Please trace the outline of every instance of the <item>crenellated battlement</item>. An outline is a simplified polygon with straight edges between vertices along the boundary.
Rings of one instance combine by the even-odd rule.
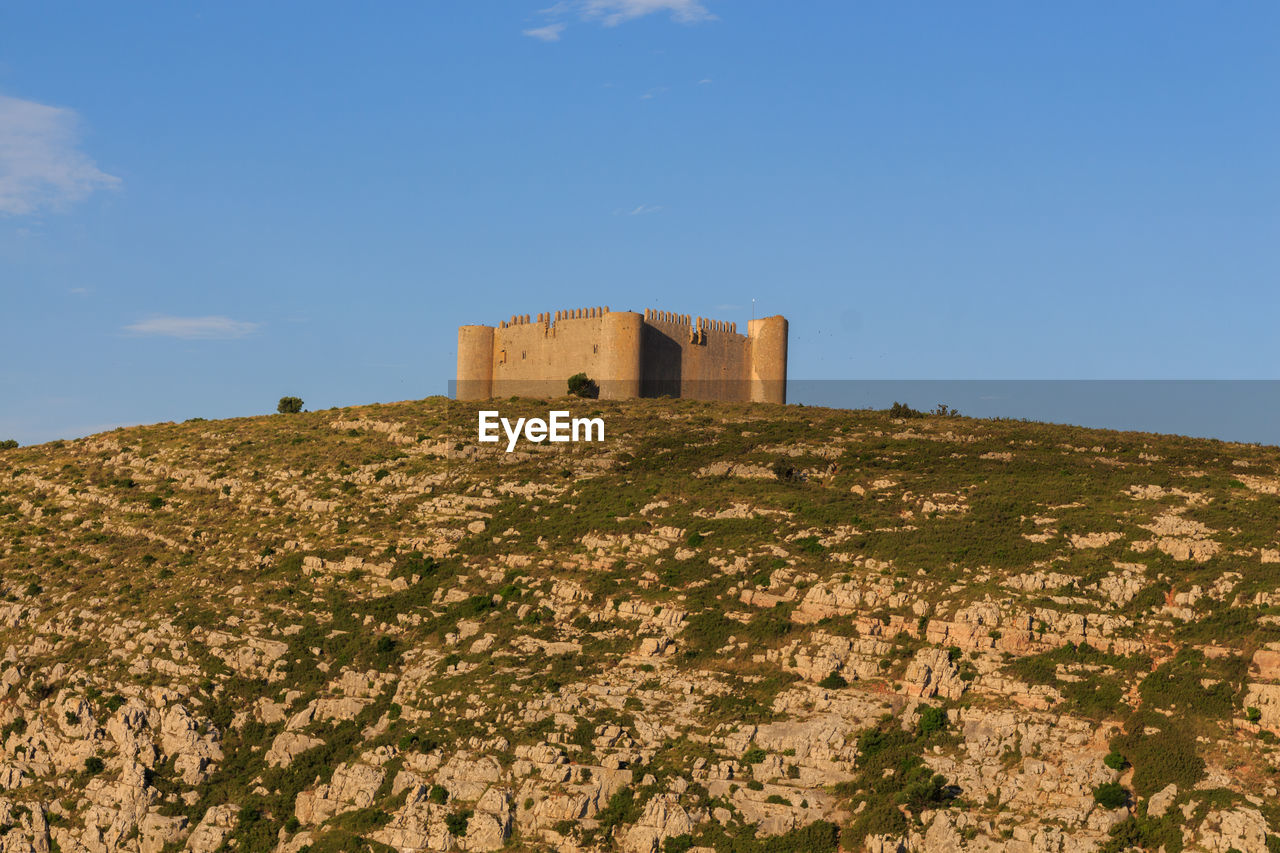
[[[597,306],[563,310],[554,312],[554,321],[581,319],[596,319],[601,318],[610,312],[609,306]],[[552,322],[552,314],[546,314],[547,322]]]
[[[514,315],[507,320],[501,321],[498,328],[505,329],[525,325],[536,324],[549,325],[564,320],[587,319],[599,319],[611,312],[608,306],[595,306],[538,313],[535,318],[531,320],[531,315]]]
[[[736,322],[728,321],[721,321],[689,315],[650,309],[646,309],[644,313],[644,319],[646,323],[686,326],[698,332],[716,332],[738,334]]]
[[[591,306],[512,316],[495,327],[475,325],[459,327],[458,392],[460,399],[483,399],[499,396],[559,396],[569,375],[585,373],[598,383],[601,398],[622,399],[643,396],[677,396],[704,399],[785,402],[787,322],[782,316],[753,319],[743,336],[735,323],[656,309],[614,312],[607,306]]]
[[[692,319],[690,315],[679,314],[672,312],[662,311],[654,309],[645,309],[643,317],[645,322],[650,323],[660,323],[672,325],[682,325],[687,326],[692,325]]]

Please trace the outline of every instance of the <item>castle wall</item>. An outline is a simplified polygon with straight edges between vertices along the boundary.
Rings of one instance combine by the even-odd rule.
[[[751,321],[748,335],[738,334],[736,324],[658,311],[612,312],[606,307],[513,317],[496,327],[464,326],[459,328],[458,399],[483,399],[515,396],[548,398],[565,395],[569,376],[584,372],[599,385],[602,399],[665,396],[707,400],[785,402],[787,322],[782,316]]]
[[[732,324],[713,324],[707,321],[700,327],[697,319],[687,323],[683,318],[669,319],[663,316],[650,316],[645,322],[642,346],[641,397],[667,396],[709,400],[744,401],[751,398],[747,382],[749,367],[749,342],[747,337],[730,330]]]
[[[599,352],[604,323],[602,318],[561,320],[552,326],[541,323],[515,326],[496,330],[493,357],[493,397],[524,396],[537,397],[560,396],[566,392],[568,376],[584,371],[591,377],[599,376],[603,361]]]

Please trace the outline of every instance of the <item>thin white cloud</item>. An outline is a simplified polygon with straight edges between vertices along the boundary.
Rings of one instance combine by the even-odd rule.
[[[527,29],[523,30],[523,35],[546,42],[555,42],[560,40],[560,35],[566,26],[564,23],[554,23],[542,27]]]
[[[86,154],[79,150],[78,120],[74,111],[0,95],[0,214],[23,215],[46,210],[60,210],[97,190],[118,187],[121,182],[119,178],[102,172]]]
[[[709,11],[701,0],[562,0],[540,12],[554,22],[541,27],[523,30],[524,35],[549,42],[559,41],[562,33],[567,26],[563,19],[569,18],[598,23],[606,27],[614,27],[633,20],[657,13],[667,13],[673,21],[684,24],[691,24],[716,20],[716,16]]]
[[[687,24],[715,20],[715,16],[698,0],[583,0],[578,5],[580,15],[587,20],[598,20],[605,26],[611,27],[635,19],[659,12],[668,12],[674,21]]]
[[[181,317],[166,315],[155,315],[123,328],[130,334],[141,336],[159,336],[195,340],[230,339],[241,338],[254,332],[260,327],[258,323],[239,321],[223,316]]]
[[[664,209],[661,205],[642,204],[630,209],[618,209],[614,211],[614,215],[638,216],[658,213]]]

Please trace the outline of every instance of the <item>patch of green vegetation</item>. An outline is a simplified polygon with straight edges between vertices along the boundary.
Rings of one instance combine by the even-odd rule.
[[[1150,669],[1152,661],[1146,656],[1126,656],[1104,653],[1085,643],[1064,645],[1047,652],[1018,658],[1005,665],[1006,672],[1029,684],[1053,686],[1065,699],[1063,710],[1092,719],[1123,718],[1130,712],[1124,701],[1124,679]],[[1072,679],[1059,678],[1059,667],[1073,668]]]
[[[907,829],[907,813],[917,815],[925,809],[944,808],[957,794],[941,775],[933,773],[923,761],[921,754],[925,749],[950,741],[945,731],[930,724],[928,733],[921,724],[909,732],[903,730],[897,718],[887,714],[874,726],[863,731],[858,738],[858,774],[854,780],[836,785],[837,793],[866,804],[842,837],[842,846],[855,850],[868,835],[901,834]]]
[[[1185,727],[1157,713],[1145,711],[1130,716],[1124,732],[1112,740],[1111,749],[1134,767],[1132,782],[1134,791],[1140,796],[1148,797],[1172,783],[1184,790],[1192,788],[1204,775],[1205,761],[1198,755],[1193,734]],[[1148,729],[1155,729],[1150,735],[1146,733]]]
[[[583,833],[584,846],[594,843],[597,839],[605,843],[612,838],[619,827],[633,823],[639,819],[643,812],[644,803],[648,798],[647,792],[639,796],[632,787],[624,787],[613,794],[606,806],[596,814],[597,826],[592,830]]]
[[[920,709],[920,714],[917,729],[921,736],[927,737],[946,728],[948,721],[946,711],[942,708],[935,706],[925,706]]]
[[[827,689],[840,689],[848,686],[848,681],[836,672],[831,672],[820,681],[817,686]]]
[[[1143,814],[1131,816],[1112,827],[1107,841],[1098,848],[1099,853],[1121,853],[1135,849],[1144,850],[1163,850],[1167,853],[1181,853],[1184,846],[1182,834],[1182,814],[1174,809],[1170,814],[1158,819]]]
[[[1238,694],[1242,688],[1247,662],[1243,657],[1220,658],[1210,661],[1198,650],[1186,649],[1148,675],[1139,687],[1144,706],[1175,712],[1181,717],[1208,720],[1228,719],[1232,716]]]
[[[700,831],[691,837],[679,836],[680,840],[673,844],[669,852],[664,846],[664,853],[679,853],[693,846],[709,846],[719,853],[835,853],[839,847],[840,831],[836,825],[828,821],[817,821],[802,827],[798,827],[780,835],[757,838],[753,827],[745,827],[733,834],[718,824],[705,825]]]
[[[474,810],[466,809],[447,814],[444,820],[447,829],[450,835],[457,837],[465,835]]]
[[[1094,802],[1107,810],[1121,808],[1129,802],[1129,792],[1119,782],[1107,782],[1095,787],[1093,794]]]

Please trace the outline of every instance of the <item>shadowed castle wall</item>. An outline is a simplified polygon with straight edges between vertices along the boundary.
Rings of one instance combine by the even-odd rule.
[[[664,396],[709,400],[744,401],[751,397],[747,385],[750,345],[747,337],[730,330],[731,324],[717,324],[725,328],[708,325],[698,328],[696,318],[692,323],[652,316],[645,321],[642,347],[641,396],[649,397]]]
[[[736,324],[659,311],[615,312],[603,307],[513,317],[496,327],[464,326],[459,329],[457,398],[480,399],[515,396],[552,398],[566,394],[568,377],[581,371],[597,382],[603,399],[664,396],[711,400],[785,402],[786,348],[787,324],[781,316],[752,322],[750,335],[738,334]]]

